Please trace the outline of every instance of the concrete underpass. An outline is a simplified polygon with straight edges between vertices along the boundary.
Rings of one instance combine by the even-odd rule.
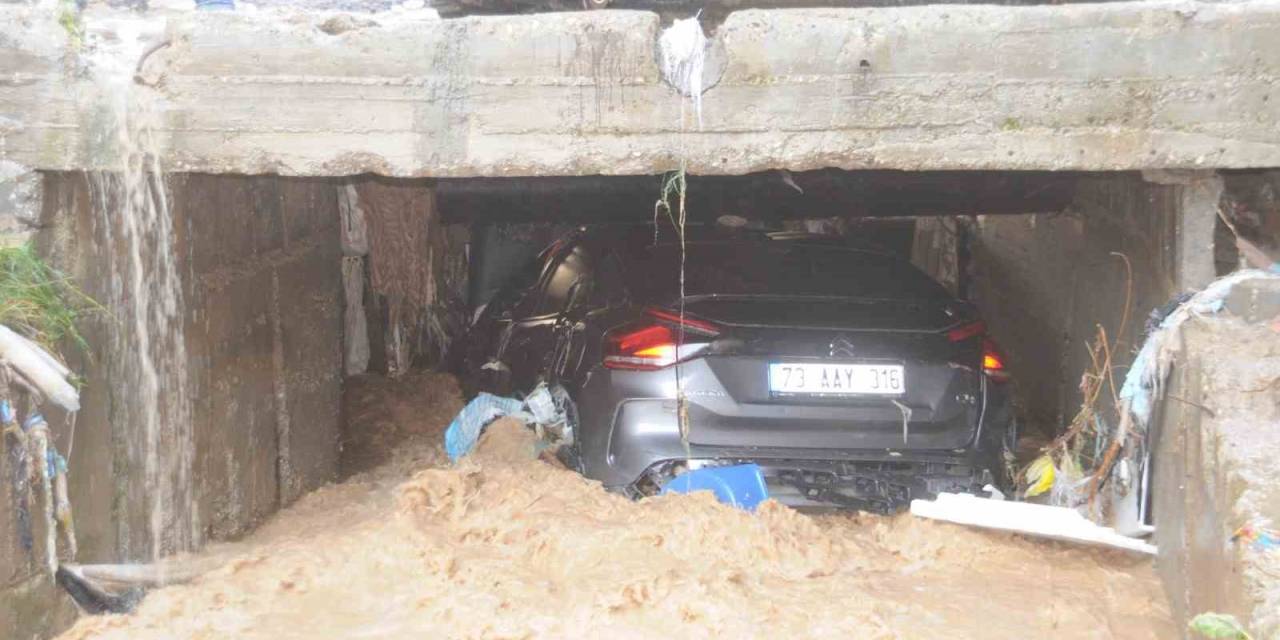
[[[615,9],[440,18],[430,7],[356,11],[278,7],[209,12],[167,5],[127,10],[90,3],[68,29],[56,6],[0,3],[0,219],[7,244],[26,242],[104,310],[79,323],[88,348],[63,351],[81,381],[79,413],[46,410],[54,443],[66,456],[78,545],[75,564],[131,565],[192,552],[206,578],[148,593],[131,632],[216,637],[254,635],[227,622],[289,609],[236,573],[259,562],[294,571],[275,590],[326,594],[347,560],[302,546],[299,530],[336,550],[380,543],[331,538],[348,523],[375,522],[394,509],[425,532],[426,550],[372,549],[351,567],[383,567],[387,582],[453,583],[457,589],[412,594],[459,617],[453,626],[414,627],[387,608],[386,626],[307,628],[300,608],[272,623],[310,635],[456,630],[467,637],[523,637],[584,633],[717,635],[741,630],[694,602],[676,612],[674,600],[705,591],[708,602],[755,606],[720,590],[753,564],[630,559],[646,581],[615,603],[547,578],[582,601],[556,600],[557,623],[500,612],[536,610],[538,600],[495,581],[491,600],[474,594],[486,548],[468,546],[535,512],[563,535],[640,519],[569,473],[487,458],[484,477],[449,469],[438,448],[441,430],[464,400],[451,378],[470,322],[498,279],[576,226],[650,223],[666,177],[684,174],[689,224],[716,225],[729,218],[759,229],[815,232],[878,245],[904,258],[980,311],[1008,360],[1024,465],[1070,429],[1085,399],[1102,335],[1114,378],[1096,407],[1100,421],[1120,420],[1120,382],[1159,320],[1189,294],[1247,268],[1263,269],[1178,335],[1146,438],[1125,444],[1121,457],[1150,461],[1141,477],[1109,482],[1103,523],[1156,545],[1154,559],[964,529],[914,529],[910,514],[879,520],[770,515],[751,548],[773,572],[758,580],[792,599],[856,564],[829,540],[877,549],[861,559],[868,595],[885,575],[878,601],[848,613],[870,637],[983,636],[980,619],[1000,610],[966,617],[910,580],[920,570],[982,604],[965,576],[992,556],[992,599],[1007,607],[1028,574],[1064,577],[1063,591],[1036,594],[1080,617],[1091,608],[1082,593],[1124,593],[1097,618],[1053,620],[1067,637],[1196,637],[1187,623],[1200,612],[1231,613],[1259,639],[1280,633],[1274,552],[1240,541],[1241,526],[1273,531],[1280,497],[1272,454],[1280,451],[1280,287],[1257,256],[1280,261],[1279,2],[1262,1],[709,9],[697,100],[664,73],[663,30],[689,12]],[[43,529],[25,550],[15,500],[0,504],[0,637],[54,637],[81,619],[77,637],[111,636],[112,626],[86,619],[46,571]],[[504,484],[563,489],[560,499],[584,509],[556,521],[522,493],[484,494]],[[654,515],[643,535],[680,537],[682,508],[644,499]],[[796,623],[796,600],[780,600],[775,620],[787,636],[845,629]],[[697,503],[688,522],[753,527]],[[586,575],[609,555],[587,548],[575,566]],[[456,554],[456,560],[404,565],[402,554]],[[205,625],[181,603],[231,612]],[[488,513],[449,506],[452,494],[493,506]],[[340,610],[343,598],[319,596],[305,605]],[[1020,636],[1020,616],[990,634]],[[684,622],[644,627],[645,614]],[[0,474],[8,488],[14,463],[2,456]],[[489,628],[459,621],[495,615]]]

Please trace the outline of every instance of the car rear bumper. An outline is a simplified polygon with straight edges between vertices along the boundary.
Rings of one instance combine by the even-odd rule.
[[[995,483],[995,473],[971,458],[922,460],[899,457],[882,460],[835,460],[780,458],[738,458],[725,456],[710,459],[670,460],[657,462],[644,472],[638,482],[625,488],[626,492],[642,495],[653,494],[684,469],[735,464],[754,463],[761,467],[771,498],[792,507],[822,509],[853,509],[885,514],[894,513],[908,508],[911,500],[917,498],[931,498],[942,492],[977,493],[986,485]]]
[[[803,446],[758,447],[698,444],[698,420],[691,420],[690,445],[681,441],[675,399],[619,397],[617,384],[587,385],[578,395],[581,429],[580,449],[584,473],[613,490],[651,492],[684,467],[752,462],[762,466],[773,497],[785,503],[802,507],[839,507],[878,511],[895,511],[908,505],[912,498],[930,498],[940,492],[978,491],[988,482],[1004,489],[1003,439],[1011,424],[1007,388],[986,384],[986,401],[970,440],[961,446],[948,449],[903,448],[899,449],[838,448]],[[780,432],[788,430],[788,422],[784,417],[776,423]],[[593,382],[607,383],[603,376]]]

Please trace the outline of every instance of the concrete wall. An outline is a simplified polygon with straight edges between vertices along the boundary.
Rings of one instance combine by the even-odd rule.
[[[13,162],[7,162],[0,155],[0,246],[14,246],[29,240],[34,231],[33,224],[38,223],[40,210],[40,183],[39,174]]]
[[[336,476],[340,426],[342,311],[336,190],[329,181],[266,177],[174,175],[169,182],[184,274],[186,343],[190,363],[189,394],[193,404],[195,507],[203,538],[226,538],[242,533],[285,504]],[[123,445],[140,436],[130,425],[113,422],[113,398],[130,390],[117,388],[107,374],[111,369],[111,320],[103,318],[85,323],[84,332],[92,347],[91,359],[77,356],[73,367],[87,376],[70,465],[71,500],[75,509],[81,563],[138,560],[148,546],[148,531],[124,487],[137,481],[141,470],[128,468]],[[92,296],[106,300],[101,214],[92,208],[88,182],[82,173],[46,174],[41,249]],[[0,461],[5,500],[0,512],[0,638],[24,638],[65,626],[73,612],[70,602],[14,544],[15,526],[9,517],[6,462]],[[53,426],[64,452],[69,430],[61,421]]]
[[[210,484],[200,495],[200,521],[211,537],[228,537],[242,532],[303,492],[333,477],[337,468],[337,439],[340,425],[341,319],[342,308],[336,189],[330,182],[242,176],[180,175],[171,179],[176,215],[187,224],[191,282],[187,328],[188,354],[191,361],[198,476]]]
[[[1174,363],[1165,396],[1154,413],[1154,541],[1161,551],[1157,563],[1177,621],[1182,629],[1191,617],[1206,610],[1234,614],[1258,638],[1280,637],[1280,554],[1253,548],[1247,540],[1232,541],[1233,533],[1244,524],[1274,528],[1280,520],[1280,472],[1275,463],[1280,450],[1280,334],[1269,325],[1280,313],[1280,278],[1239,285],[1220,316],[1188,321],[1171,355]]]
[[[230,13],[173,14],[164,37],[169,44],[148,56],[139,73],[161,103],[161,155],[170,170],[311,175],[469,176],[651,174],[681,166],[681,153],[693,174],[732,174],[773,168],[1024,169],[1110,170],[1183,167],[1280,167],[1280,100],[1272,100],[1280,68],[1280,1],[1260,0],[1240,3],[1146,2],[1013,7],[936,5],[892,8],[735,11],[716,31],[700,124],[691,106],[663,81],[657,63],[658,15],[646,12],[608,11],[434,20],[382,14],[337,34],[318,29],[325,16]],[[99,138],[106,119],[93,101],[101,97],[68,48],[66,34],[43,9],[0,5],[0,77],[18,79],[0,86],[0,132],[10,159],[36,168],[67,169],[114,165],[119,155]],[[83,17],[91,36],[109,42],[114,22],[100,9]]]
[[[1143,336],[1147,313],[1167,302],[1178,289],[1176,233],[1184,186],[1152,184],[1135,173],[1087,179],[1080,184],[1074,203],[1067,211],[1026,216],[982,216],[968,229],[970,240],[969,294],[984,312],[994,338],[1005,349],[1023,413],[1030,427],[1047,434],[1066,426],[1081,404],[1080,377],[1091,365],[1087,347],[1101,325],[1116,345],[1113,357],[1117,376],[1122,376]],[[1126,255],[1132,268],[1132,285],[1126,293],[1127,272],[1124,260],[1115,254]],[[1212,210],[1202,209],[1197,216],[1213,221]]]

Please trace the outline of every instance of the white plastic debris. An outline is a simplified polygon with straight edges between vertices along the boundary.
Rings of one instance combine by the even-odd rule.
[[[14,335],[36,353],[41,359],[46,364],[64,378],[70,374],[70,370],[46,351],[33,341],[15,332]]]
[[[78,393],[65,377],[66,368],[59,363],[45,351],[7,327],[0,325],[0,358],[27,381],[47,399],[67,411],[78,411],[80,407]]]
[[[366,256],[369,252],[368,230],[365,212],[361,206],[358,193],[354,185],[346,184],[338,188],[338,199],[340,222],[340,241],[344,256],[353,257]]]
[[[992,484],[987,484],[983,486],[982,490],[988,494],[989,499],[993,500],[1002,501],[1006,499],[1006,495]]]
[[[1063,541],[1109,547],[1153,555],[1158,551],[1155,546],[1144,541],[1119,534],[1115,530],[1095,524],[1071,508],[984,498],[968,494],[940,493],[936,500],[912,500],[910,512],[916,516],[978,527],[1012,532]]]
[[[683,95],[687,96],[692,100],[699,129],[702,124],[702,99],[704,70],[709,43],[698,20],[699,15],[676,21],[661,34],[658,44],[663,78]]]
[[[545,384],[541,384],[526,396],[524,400],[525,405],[537,423],[549,424],[557,420],[557,408],[551,393]]]

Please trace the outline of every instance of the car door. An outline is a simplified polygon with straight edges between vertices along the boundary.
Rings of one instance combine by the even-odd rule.
[[[605,247],[601,255],[592,250],[588,264],[592,268],[584,272],[571,291],[565,310],[556,326],[556,346],[547,379],[563,384],[572,391],[581,385],[594,357],[599,358],[599,343],[605,329],[614,325],[628,298],[617,257]]]
[[[518,305],[507,335],[500,345],[498,359],[510,369],[510,386],[512,391],[529,391],[549,369],[556,352],[556,330],[568,305],[578,291],[582,291],[588,281],[590,269],[590,256],[580,241],[568,244],[552,255],[536,290]]]

